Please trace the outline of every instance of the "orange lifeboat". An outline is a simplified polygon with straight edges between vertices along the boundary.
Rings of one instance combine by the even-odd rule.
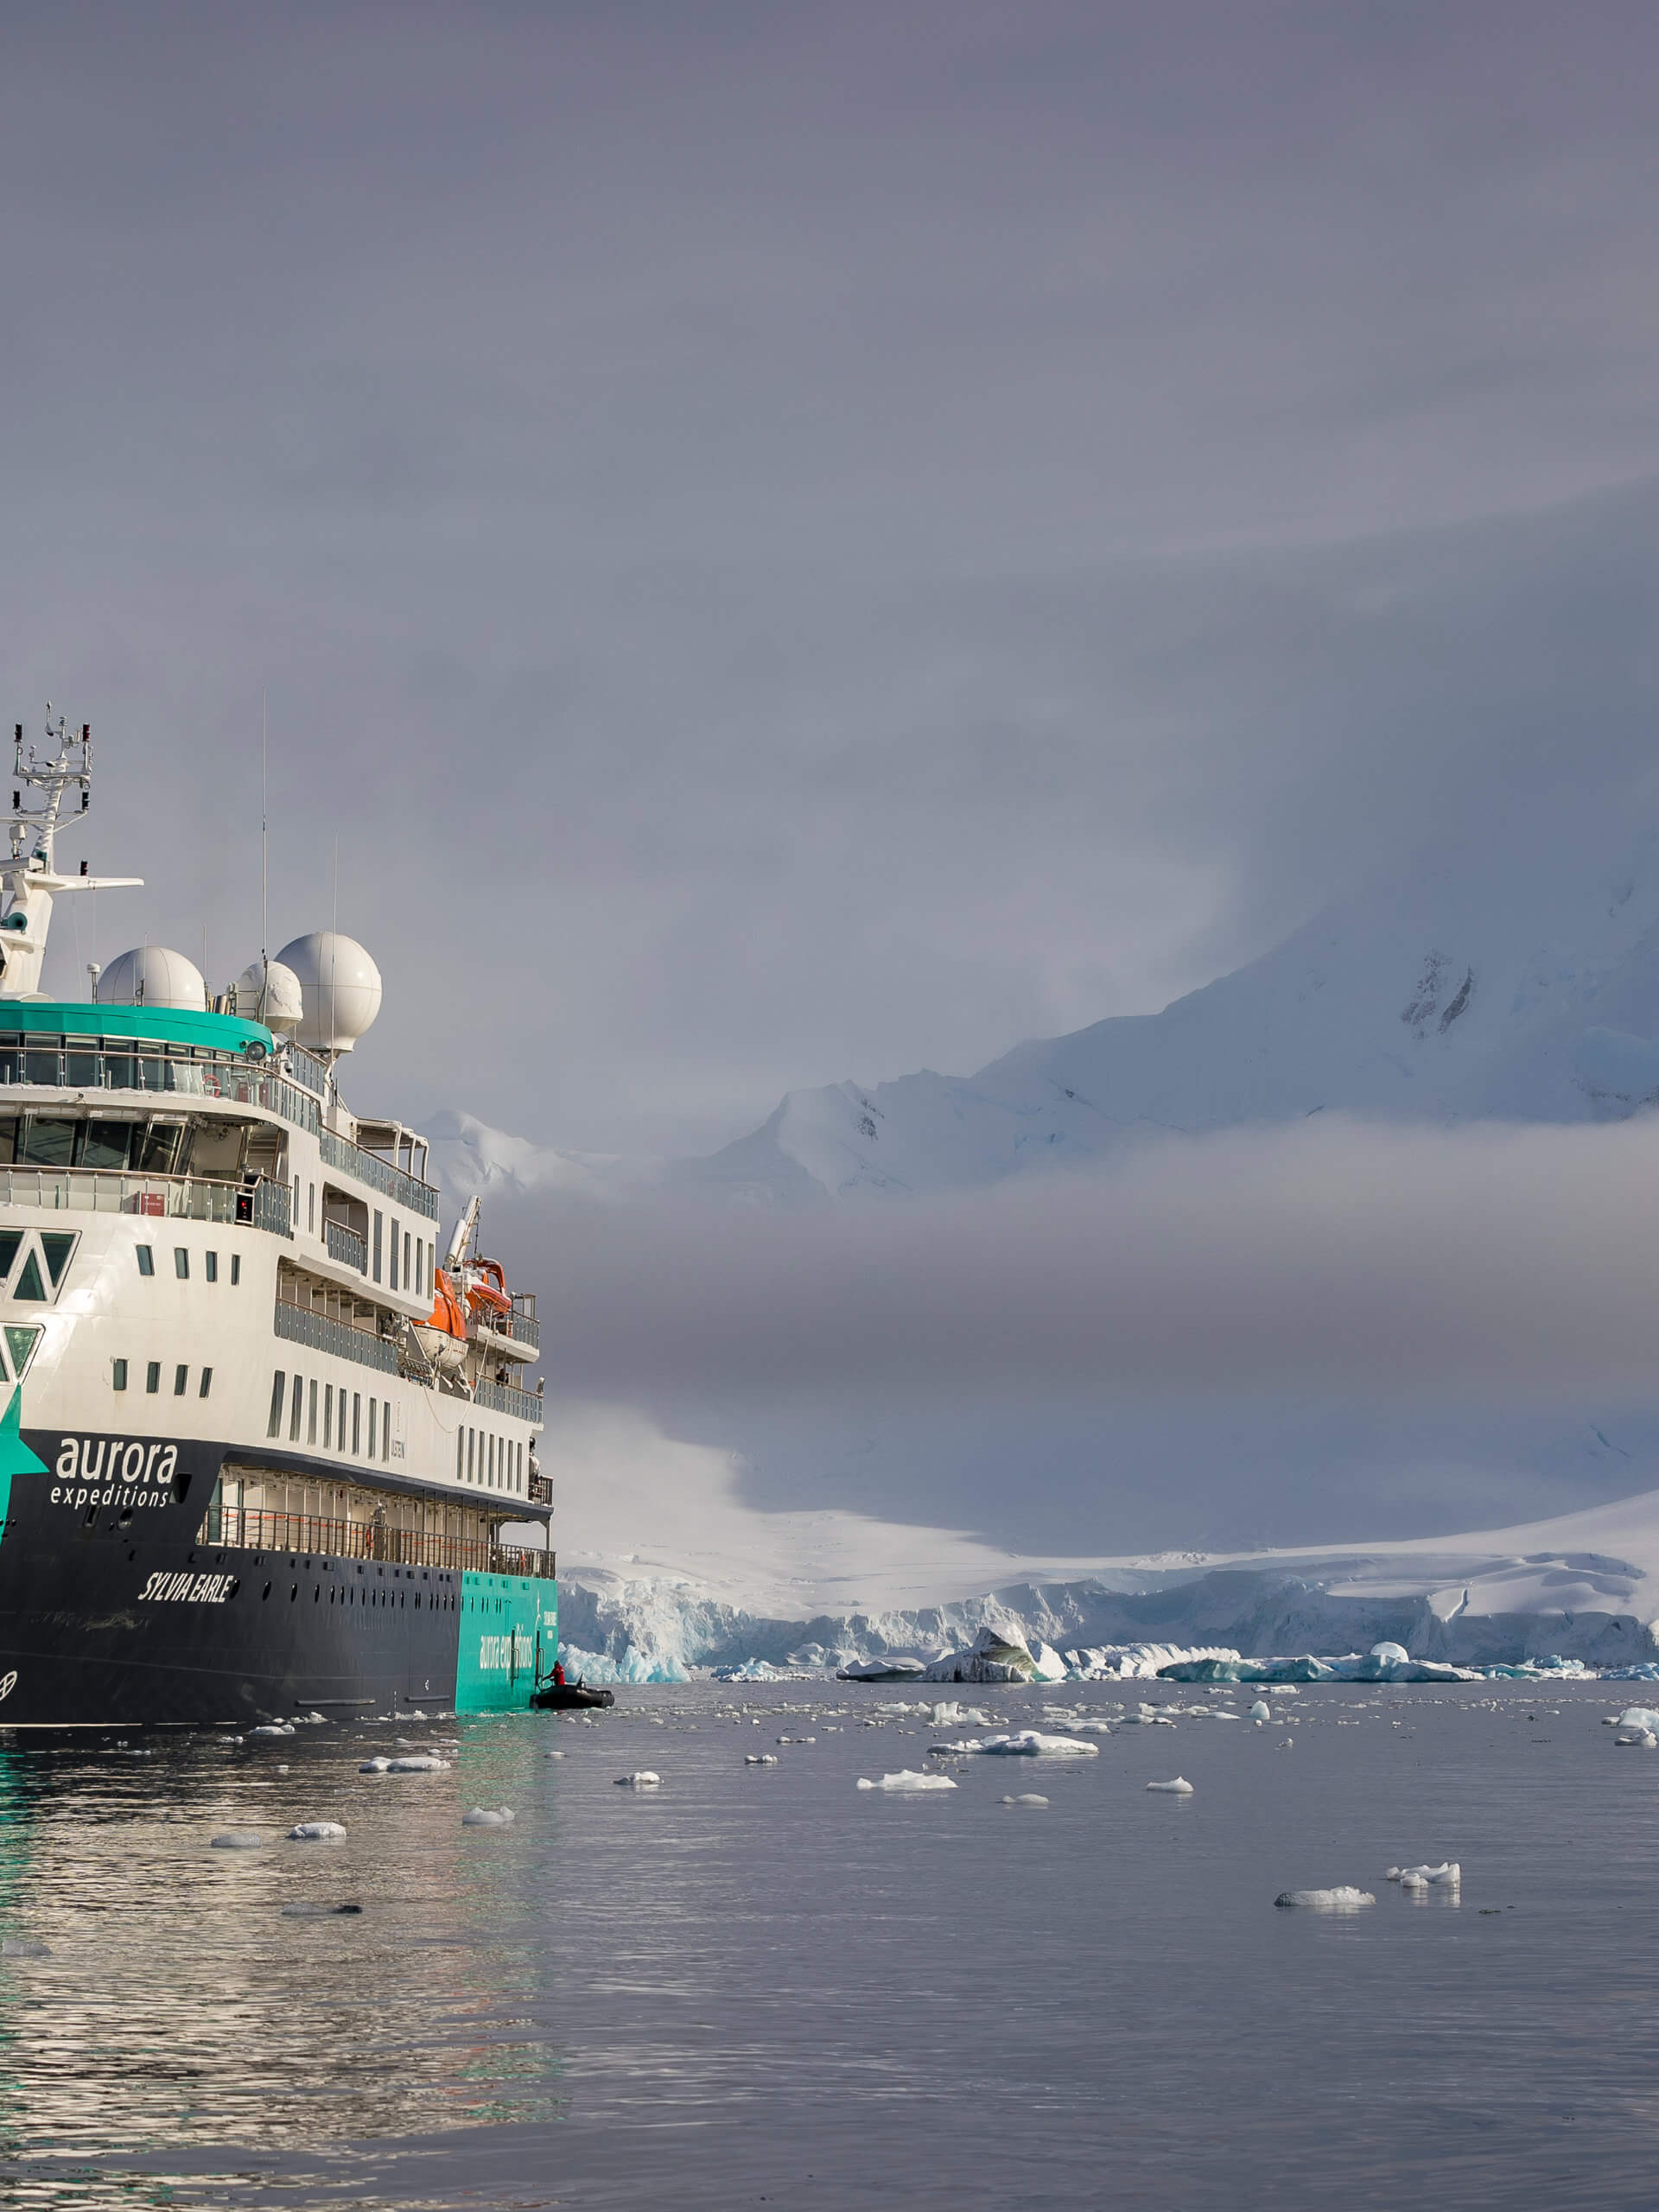
[[[435,1304],[428,1321],[416,1325],[416,1334],[429,1361],[443,1372],[457,1372],[464,1366],[467,1346],[467,1320],[461,1297],[452,1279],[442,1268],[435,1270]]]

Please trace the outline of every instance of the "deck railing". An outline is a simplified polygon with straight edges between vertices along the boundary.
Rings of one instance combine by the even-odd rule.
[[[291,1192],[286,1183],[263,1182],[251,1185],[200,1178],[138,1174],[113,1170],[14,1166],[0,1168],[0,1205],[103,1213],[124,1213],[229,1224],[242,1224],[285,1236],[290,1234]]]
[[[503,1573],[546,1579],[556,1578],[556,1554],[550,1550],[511,1548],[480,1541],[365,1522],[215,1505],[209,1510],[196,1535],[198,1546],[298,1556],[324,1556],[477,1572]]]
[[[330,1257],[361,1274],[367,1274],[367,1243],[360,1233],[337,1220],[328,1219],[324,1224],[326,1248]]]
[[[323,1161],[382,1193],[404,1209],[435,1221],[438,1214],[438,1191],[372,1153],[324,1128],[319,1135]]]
[[[534,1318],[516,1311],[508,1315],[486,1310],[478,1317],[481,1324],[493,1333],[533,1349],[539,1349],[541,1339],[539,1324]]]
[[[321,1109],[315,1097],[275,1071],[259,1070],[244,1058],[226,1055],[169,1053],[139,1042],[120,1049],[101,1046],[91,1040],[31,1039],[0,1042],[0,1086],[27,1086],[99,1092],[136,1091],[173,1097],[207,1097],[264,1108],[315,1135],[321,1133]]]
[[[376,1333],[357,1329],[327,1314],[303,1308],[278,1299],[274,1310],[274,1334],[323,1353],[329,1353],[384,1373],[397,1374],[401,1366],[396,1343]]]
[[[543,1400],[539,1395],[514,1387],[480,1380],[474,1388],[474,1400],[476,1404],[539,1426],[543,1425],[544,1420]]]

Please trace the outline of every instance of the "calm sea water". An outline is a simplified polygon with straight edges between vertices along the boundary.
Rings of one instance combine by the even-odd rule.
[[[911,1798],[856,1790],[856,1777],[923,1765],[938,1732],[903,1716],[868,1726],[895,1690],[699,1687],[622,1692],[626,1709],[590,1724],[544,1718],[308,1730],[277,1744],[92,1742],[0,1757],[0,2197],[16,2205],[841,2206],[1400,2207],[1444,2192],[1464,2205],[1646,2206],[1659,2197],[1659,1755],[1616,1749],[1600,1719],[1643,1691],[1306,1688],[1262,1728],[1205,1719],[1122,1729],[1087,1761],[963,1761],[956,1792]],[[1141,1694],[1140,1688],[959,1692],[1007,1727]],[[448,1774],[371,1778],[356,1766],[397,1736],[459,1741]],[[1461,1900],[1414,1903],[1382,1878],[1388,1865],[1448,1857],[1463,1863]],[[1346,1917],[1274,1910],[1281,1890],[1343,1882],[1373,1890],[1376,1907]],[[277,1840],[310,1817],[344,1822],[341,1845]],[[209,1847],[228,1827],[259,1827],[272,1841],[256,1853]],[[474,1803],[515,1808],[509,1829],[462,1827]],[[1154,1684],[1161,1707],[1250,1701]],[[283,1906],[346,1902],[359,1916],[296,1918]],[[1145,1790],[1179,1771],[1196,1785],[1185,1800]],[[654,1793],[615,1786],[638,1768],[661,1773]],[[1002,1805],[1019,1790],[1047,1796],[1046,1810]]]

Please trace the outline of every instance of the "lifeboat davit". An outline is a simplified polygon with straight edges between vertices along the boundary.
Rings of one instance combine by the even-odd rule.
[[[464,1370],[467,1351],[467,1320],[462,1303],[453,1280],[442,1268],[435,1273],[435,1296],[432,1313],[426,1323],[416,1325],[415,1332],[428,1362],[441,1373],[455,1374]]]

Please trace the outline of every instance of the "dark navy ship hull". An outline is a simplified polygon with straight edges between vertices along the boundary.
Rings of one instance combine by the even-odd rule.
[[[37,1468],[12,1473],[0,1540],[0,1727],[255,1724],[315,1711],[331,1719],[419,1708],[430,1712],[528,1706],[552,1592],[533,1598],[536,1635],[524,1633],[524,1580],[431,1566],[217,1546],[198,1541],[225,1447],[183,1442],[162,1447],[113,1439],[116,1480],[57,1481],[58,1436],[25,1430],[21,1440]]]

